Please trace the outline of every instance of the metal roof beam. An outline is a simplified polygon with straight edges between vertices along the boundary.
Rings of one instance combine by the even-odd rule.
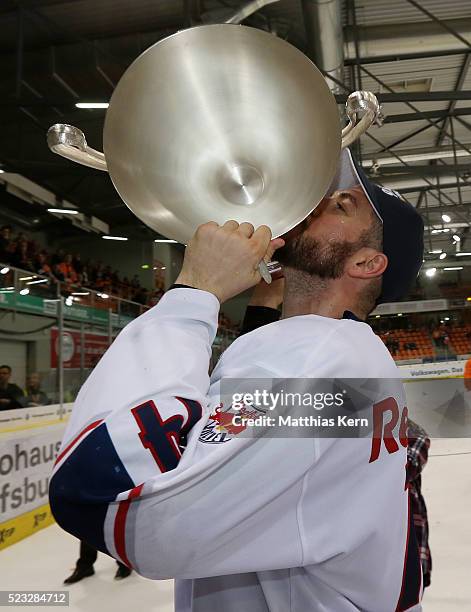
[[[466,49],[454,49],[450,50],[446,49],[442,49],[433,51],[433,50],[408,53],[393,52],[393,54],[385,55],[380,55],[373,57],[360,56],[360,64],[377,64],[397,61],[402,60],[429,59],[427,58],[444,57],[458,55],[469,54],[471,52]],[[345,58],[345,65],[348,66],[356,65],[358,61],[354,58]]]
[[[448,110],[422,111],[419,115],[417,112],[413,113],[405,113],[393,115],[387,115],[384,120],[384,123],[395,123],[415,121],[419,121],[422,119],[443,119],[447,117],[455,117],[467,127],[471,129],[471,124],[468,124],[464,121],[459,119],[460,116],[464,116],[471,115],[471,108],[465,108],[461,109],[456,109],[450,112]]]
[[[461,67],[460,71],[455,87],[455,91],[460,91],[466,79],[471,62],[471,54],[467,54],[465,58]],[[447,116],[444,121],[440,132],[437,137],[436,141],[436,145],[439,146],[441,145],[445,136],[445,133],[448,128],[450,119],[449,114],[453,112],[459,99],[455,99],[450,102],[447,111]]]
[[[450,101],[471,100],[471,90],[463,90],[459,91],[445,91],[423,92],[401,92],[375,93],[380,103],[417,102],[435,102]],[[347,98],[347,94],[336,94],[337,103],[344,104]],[[368,72],[368,75],[372,78],[381,83],[377,77]]]

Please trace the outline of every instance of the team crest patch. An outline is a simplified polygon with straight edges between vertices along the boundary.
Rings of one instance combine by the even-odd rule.
[[[233,420],[234,416],[253,418],[259,416],[259,411],[250,410],[244,407],[239,410],[223,410],[223,405],[221,402],[215,409],[209,418],[208,422],[200,434],[199,441],[204,443],[215,444],[227,442],[246,429],[246,425],[234,425]]]

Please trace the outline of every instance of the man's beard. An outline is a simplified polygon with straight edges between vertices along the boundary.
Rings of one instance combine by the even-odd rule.
[[[366,245],[363,236],[356,242],[340,241],[333,241],[323,244],[318,240],[303,233],[286,244],[276,251],[275,257],[282,265],[307,273],[312,276],[316,276],[321,279],[339,279],[343,274],[347,260],[360,248]]]

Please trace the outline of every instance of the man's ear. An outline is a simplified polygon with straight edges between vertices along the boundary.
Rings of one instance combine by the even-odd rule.
[[[380,277],[386,270],[388,263],[388,259],[385,254],[369,247],[363,247],[350,257],[346,267],[346,271],[350,277],[368,280]]]

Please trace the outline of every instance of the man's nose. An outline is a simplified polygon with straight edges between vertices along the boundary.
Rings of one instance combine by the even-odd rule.
[[[326,203],[328,202],[329,198],[325,197],[320,201],[320,202],[308,216],[304,221],[304,227],[307,228],[313,222],[321,215]]]

